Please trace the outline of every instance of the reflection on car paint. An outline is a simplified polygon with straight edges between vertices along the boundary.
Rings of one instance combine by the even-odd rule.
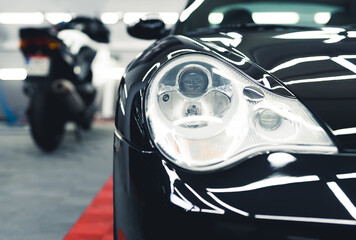
[[[208,206],[212,208],[213,209],[201,209],[201,212],[207,213],[224,214],[225,212],[224,210],[212,204],[199,195],[196,191],[186,183],[184,185],[201,201]]]
[[[197,53],[197,51],[192,49],[181,49],[174,51],[170,53],[167,55],[167,59],[169,60],[179,55],[179,54],[190,53]]]
[[[334,28],[326,27],[319,31],[303,31],[284,34],[278,35],[273,38],[286,39],[291,39],[289,40],[298,39],[328,39],[323,42],[325,43],[336,43],[341,41],[345,39],[347,37],[344,35],[340,35],[340,33],[346,32],[346,30],[342,28]]]
[[[191,14],[205,1],[203,0],[195,0],[191,5],[184,10],[182,12],[179,19],[182,23],[183,22],[188,19]]]
[[[273,153],[269,155],[267,159],[271,166],[274,170],[282,168],[286,166],[291,163],[295,162],[297,159],[296,157],[288,153],[279,152],[277,153]]]
[[[224,214],[224,210],[223,210],[212,204],[199,195],[194,189],[187,184],[185,182],[184,186],[192,193],[203,203],[208,206],[212,208],[210,209],[206,209],[195,206],[182,195],[182,194],[174,184],[176,181],[180,181],[180,179],[175,170],[170,170],[165,161],[161,161],[170,179],[170,185],[171,189],[170,200],[175,204],[187,210],[187,211],[200,212],[211,213],[220,214]],[[177,192],[179,196],[175,195],[175,192]]]
[[[270,215],[268,215],[256,214],[255,217],[257,219],[271,220],[284,221],[302,222],[311,223],[323,223],[332,224],[351,225],[356,225],[356,221],[352,220],[334,219],[319,218],[307,217],[284,216]]]
[[[336,175],[338,179],[356,179],[356,173],[347,173],[343,174],[338,174]]]
[[[350,214],[355,220],[356,218],[356,209],[355,207],[348,197],[339,186],[336,182],[327,182],[327,184],[330,189],[334,194],[336,197],[345,208]]]
[[[338,81],[342,80],[346,81],[347,80],[351,80],[356,79],[356,75],[342,75],[342,76],[324,77],[319,78],[305,79],[293,80],[285,82],[285,85],[292,85],[309,83],[313,83],[328,82]]]
[[[279,174],[275,174],[265,179],[255,182],[242,186],[237,187],[223,188],[215,189],[217,188],[207,188],[207,191],[217,193],[232,193],[249,191],[262,189],[263,188],[278,186],[290,184],[301,183],[311,182],[318,181],[320,180],[318,176],[314,175],[296,177],[294,176],[284,176]]]
[[[249,213],[240,209],[235,208],[224,202],[217,197],[212,193],[210,192],[206,193],[218,203],[222,206],[231,211],[243,216],[248,217],[249,215]]]
[[[331,59],[330,58],[329,56],[313,56],[309,57],[306,57],[296,58],[283,63],[277,66],[270,70],[266,70],[270,73],[274,73],[283,69],[286,69],[294,66],[301,63],[312,62],[327,60]]]
[[[218,193],[233,193],[257,190],[268,187],[272,187],[289,184],[303,183],[316,181],[320,181],[320,177],[314,175],[298,177],[274,175],[263,180],[239,187],[215,189],[213,188],[207,188],[207,193],[216,203],[229,210],[243,216],[247,217],[251,214],[245,211],[232,206],[218,198],[215,194]],[[189,211],[196,212],[201,212],[217,214],[225,214],[225,211],[205,199],[195,191],[192,187],[186,183],[183,185],[203,203],[212,208],[210,209],[206,209],[195,206],[181,194],[177,187],[174,186],[176,181],[181,181],[175,170],[169,169],[166,162],[162,160],[163,165],[170,179],[171,187],[171,202]],[[312,222],[319,223],[341,224],[350,225],[356,225],[356,221],[344,219],[334,219],[309,217],[289,216],[278,216],[270,215],[256,214],[253,216],[257,219],[282,220],[287,221]],[[327,182],[327,185],[339,201],[355,220],[356,218],[356,209],[351,201],[338,185],[336,182]],[[336,178],[343,179],[356,178],[356,173],[350,173],[346,174],[338,174]],[[286,166],[286,164],[296,161],[292,159],[286,163],[283,163],[281,167]]]

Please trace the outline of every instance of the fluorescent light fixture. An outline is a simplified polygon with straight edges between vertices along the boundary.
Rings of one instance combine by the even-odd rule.
[[[214,13],[210,13],[208,17],[208,20],[210,24],[220,24],[222,21],[224,17],[223,13],[219,13],[218,12]]]
[[[258,24],[295,24],[299,22],[300,18],[299,14],[295,12],[253,12],[252,15],[253,21]]]
[[[25,13],[18,13],[12,12],[14,13],[0,13],[0,23],[3,24],[42,24],[44,20],[44,16],[43,14],[39,12]]]
[[[319,12],[314,15],[314,21],[318,24],[325,24],[329,22],[331,18],[331,13],[329,12]]]
[[[101,15],[101,21],[105,24],[114,24],[118,23],[118,21],[122,19],[123,15],[123,13],[119,12],[106,12]]]
[[[0,69],[0,79],[3,80],[25,80],[27,76],[27,72],[26,69],[22,68],[2,68],[4,69]]]
[[[169,25],[173,25],[174,24],[178,21],[179,15],[177,12],[160,12],[159,15],[161,18],[165,23],[165,24]]]
[[[123,19],[124,23],[126,24],[130,24],[138,22],[140,19],[141,18],[145,17],[148,13],[146,12],[128,12],[124,14]]]
[[[69,13],[51,12],[49,13],[45,13],[45,19],[52,24],[57,24],[63,22],[68,22],[72,20],[72,15]]]

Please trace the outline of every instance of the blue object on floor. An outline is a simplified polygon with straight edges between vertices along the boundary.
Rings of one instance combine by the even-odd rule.
[[[7,119],[7,121],[11,124],[12,124],[16,123],[17,119],[17,118],[11,111],[7,104],[4,94],[2,90],[2,85],[0,80],[0,105],[3,110],[4,113]]]

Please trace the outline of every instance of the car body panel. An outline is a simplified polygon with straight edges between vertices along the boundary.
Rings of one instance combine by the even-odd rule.
[[[195,36],[191,38],[185,37],[170,37],[158,43],[148,51],[129,68],[133,69],[138,64],[153,66],[160,66],[175,54],[177,55],[197,51],[220,57],[235,67],[241,70],[267,88],[272,89],[277,93],[287,96],[295,95],[308,106],[315,115],[328,127],[335,133],[338,144],[346,151],[354,151],[356,147],[356,121],[356,114],[352,110],[356,100],[356,81],[352,81],[356,78],[352,63],[356,55],[356,49],[352,47],[356,44],[356,39],[347,39],[347,42],[325,43],[325,35],[331,37],[321,30],[313,30],[317,33],[311,35],[317,39],[297,39],[303,32],[297,31],[284,33],[274,30],[273,34],[267,31],[260,32],[260,37],[256,32],[250,33],[245,33],[246,39],[242,33],[232,32],[209,35],[202,37]],[[295,36],[296,39],[278,39],[275,37],[284,35]],[[281,82],[291,91],[286,92],[285,88],[278,88]],[[242,43],[250,42],[249,37],[254,39],[255,45]],[[132,70],[139,72],[147,72],[141,68]],[[154,52],[158,55],[158,59],[153,60]],[[242,41],[235,48],[236,41]],[[145,76],[137,76],[137,79],[141,79]],[[160,51],[165,48],[166,54]],[[347,134],[342,134],[345,129]],[[147,75],[144,81],[148,81]],[[234,36],[241,38],[237,40]],[[272,59],[269,63],[267,59]],[[148,60],[145,55],[149,56]]]
[[[344,38],[334,42],[324,42],[331,39],[324,36],[328,30],[318,29],[311,29],[316,35],[320,34],[323,38],[304,39],[295,37],[302,29],[272,28],[266,31],[232,30],[224,32],[197,33],[190,36],[169,36],[153,44],[129,65],[120,84],[116,113],[114,145],[114,170],[115,234],[122,233],[129,239],[236,239],[236,235],[243,239],[347,239],[356,233],[356,194],[353,188],[356,182],[356,157],[352,152],[356,145],[353,134],[337,135],[337,130],[351,128],[356,124],[356,114],[351,111],[356,96],[354,74],[344,60],[353,62],[353,38]],[[145,114],[145,95],[149,82],[159,68],[174,57],[192,53],[208,54],[243,72],[253,81],[275,93],[290,98],[297,98],[308,107],[339,148],[340,153],[332,155],[325,154],[261,153],[242,162],[211,172],[198,173],[182,169],[168,161],[155,147],[147,129]],[[288,34],[296,39],[276,38]],[[334,77],[329,81],[319,80],[327,77]],[[318,79],[315,81],[304,81],[309,79]]]
[[[333,132],[341,146],[347,151],[352,151],[356,149],[356,114],[351,110],[356,102],[356,68],[354,64],[356,56],[356,39],[352,37],[353,31],[330,28],[302,30],[274,29],[267,30],[262,27],[259,31],[248,29],[239,31],[216,34],[211,36],[204,34],[203,38],[195,36],[194,39],[221,51],[235,52],[239,51],[254,63],[279,80],[295,95],[307,105]]]
[[[224,239],[232,239],[235,234],[243,239],[263,239],[271,237],[278,239],[291,239],[295,237],[313,237],[317,239],[326,239],[345,238],[355,232],[356,221],[352,215],[354,210],[349,208],[340,198],[340,193],[330,186],[336,185],[345,193],[352,202],[356,202],[356,195],[353,189],[356,179],[355,157],[342,154],[336,156],[310,155],[291,155],[296,159],[283,166],[275,166],[272,159],[274,154],[265,154],[254,157],[242,163],[224,170],[204,174],[191,172],[181,169],[166,161],[158,151],[141,151],[129,144],[116,134],[115,141],[114,176],[114,182],[117,187],[114,198],[120,208],[115,210],[118,215],[118,228],[123,230],[128,239],[163,239],[167,236],[172,235],[170,239],[192,239],[201,238],[212,239],[220,236]],[[223,234],[221,227],[226,224],[226,228]],[[191,235],[180,235],[190,231],[191,227]],[[180,228],[183,232],[179,233]]]

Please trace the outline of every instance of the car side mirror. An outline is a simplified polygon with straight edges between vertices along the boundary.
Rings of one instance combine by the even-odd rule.
[[[147,20],[139,19],[141,20],[137,23],[133,25],[131,25],[127,27],[127,31],[131,36],[142,39],[148,39],[150,40],[155,39],[159,39],[167,35],[168,31],[165,27],[165,23],[162,20],[158,19],[145,19]]]

